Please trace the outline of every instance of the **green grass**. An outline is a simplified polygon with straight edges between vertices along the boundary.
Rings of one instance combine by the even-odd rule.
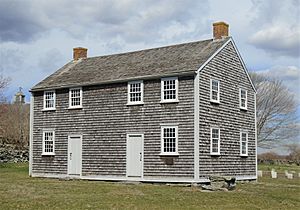
[[[258,166],[258,170],[268,171],[272,171],[270,170],[275,169],[275,171],[284,173],[285,170],[290,171],[288,172],[294,171],[298,173],[300,173],[300,166],[298,166],[295,164],[289,164],[291,165],[283,164],[259,164]]]
[[[251,210],[256,209],[300,209],[300,179],[286,180],[288,179],[272,179],[264,177],[257,182],[243,183],[238,183],[236,191],[222,192],[202,192],[198,187],[187,187],[145,184],[132,185],[115,182],[87,181],[80,180],[64,181],[56,179],[34,178],[28,177],[28,164],[0,164],[0,209],[88,209],[191,209],[247,209]]]

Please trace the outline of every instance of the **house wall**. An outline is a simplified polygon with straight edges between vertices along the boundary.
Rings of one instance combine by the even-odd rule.
[[[82,173],[83,176],[126,176],[126,133],[140,132],[144,133],[144,177],[185,177],[192,178],[194,173],[194,158],[193,154],[194,146],[193,133],[194,123],[193,89],[194,87],[193,80],[194,76],[179,77],[179,103],[161,104],[161,87],[160,79],[144,81],[144,105],[132,106],[127,106],[127,83],[83,87],[83,109],[72,110],[68,109],[68,89],[56,90],[56,111],[42,111],[43,105],[43,92],[34,92],[34,118],[33,141],[33,174],[67,174],[67,153],[68,135],[73,134],[83,134]],[[160,134],[161,130],[160,123],[178,123],[178,145],[179,157],[173,158],[171,161],[159,156],[161,149],[161,138]],[[51,157],[42,156],[42,133],[45,128],[55,128],[55,156]]]
[[[256,176],[256,168],[255,123],[255,104],[254,100],[255,94],[253,89],[240,60],[231,42],[229,42],[227,46],[222,50],[204,67],[200,73],[199,82],[199,102],[200,100],[199,113],[200,122],[199,129],[199,155],[200,159],[199,168],[200,178],[210,175],[229,175]],[[216,126],[220,128],[220,156],[210,156],[210,130],[211,126]],[[216,79],[220,81],[220,104],[214,104],[210,102],[210,79]],[[240,157],[240,129],[248,130],[248,157]],[[246,88],[248,92],[248,110],[244,111],[239,109],[239,88]]]

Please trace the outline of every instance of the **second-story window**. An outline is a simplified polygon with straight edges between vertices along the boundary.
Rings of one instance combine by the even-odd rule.
[[[143,81],[131,81],[133,82],[128,82],[128,104],[143,104]]]
[[[219,103],[220,101],[220,82],[217,80],[211,79],[210,90],[210,98],[211,102]]]
[[[78,88],[70,88],[69,91],[69,108],[82,108],[82,88],[80,87]]]
[[[56,97],[54,89],[53,91],[44,91],[44,104],[43,109],[46,110],[55,110],[55,107]]]
[[[178,78],[176,77],[171,77],[169,78],[162,78],[161,81],[161,102],[178,102]]]
[[[246,111],[247,107],[247,90],[240,88],[239,99],[240,97],[240,107],[241,109],[245,109]]]

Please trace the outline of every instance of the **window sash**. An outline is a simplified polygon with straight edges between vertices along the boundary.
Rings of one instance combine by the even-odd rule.
[[[164,155],[178,155],[178,126],[162,126],[161,129],[161,154]]]
[[[210,149],[211,155],[219,155],[220,153],[220,129],[218,128],[211,128],[211,145]]]
[[[135,81],[131,82],[128,82],[128,104],[142,104],[143,102],[143,81]]]
[[[241,132],[240,135],[240,155],[243,156],[247,156],[248,154],[248,133],[246,132]]]
[[[240,99],[240,108],[243,109],[247,109],[247,90],[240,88],[240,95],[239,93],[240,97],[239,97]]]
[[[173,77],[171,78],[162,78],[161,81],[161,101],[164,102],[174,102],[178,101],[178,79],[177,77]]]
[[[210,86],[210,100],[214,102],[219,102],[220,98],[220,82],[217,80],[211,79]]]
[[[82,88],[72,88],[70,89],[69,90],[69,107],[72,108],[81,108],[82,106]]]
[[[55,91],[44,91],[44,110],[48,110],[55,109],[56,97]]]
[[[52,130],[45,130],[47,131],[43,131],[43,150],[42,154],[45,155],[53,155],[55,152],[55,132]]]

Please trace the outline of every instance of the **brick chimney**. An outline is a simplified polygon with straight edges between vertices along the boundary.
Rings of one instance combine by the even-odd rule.
[[[228,32],[229,26],[227,23],[223,22],[217,22],[213,23],[213,38],[216,39],[221,39],[228,36]]]
[[[73,48],[73,59],[76,60],[80,59],[81,58],[87,58],[87,51],[88,49],[80,47],[75,47],[77,48]]]

